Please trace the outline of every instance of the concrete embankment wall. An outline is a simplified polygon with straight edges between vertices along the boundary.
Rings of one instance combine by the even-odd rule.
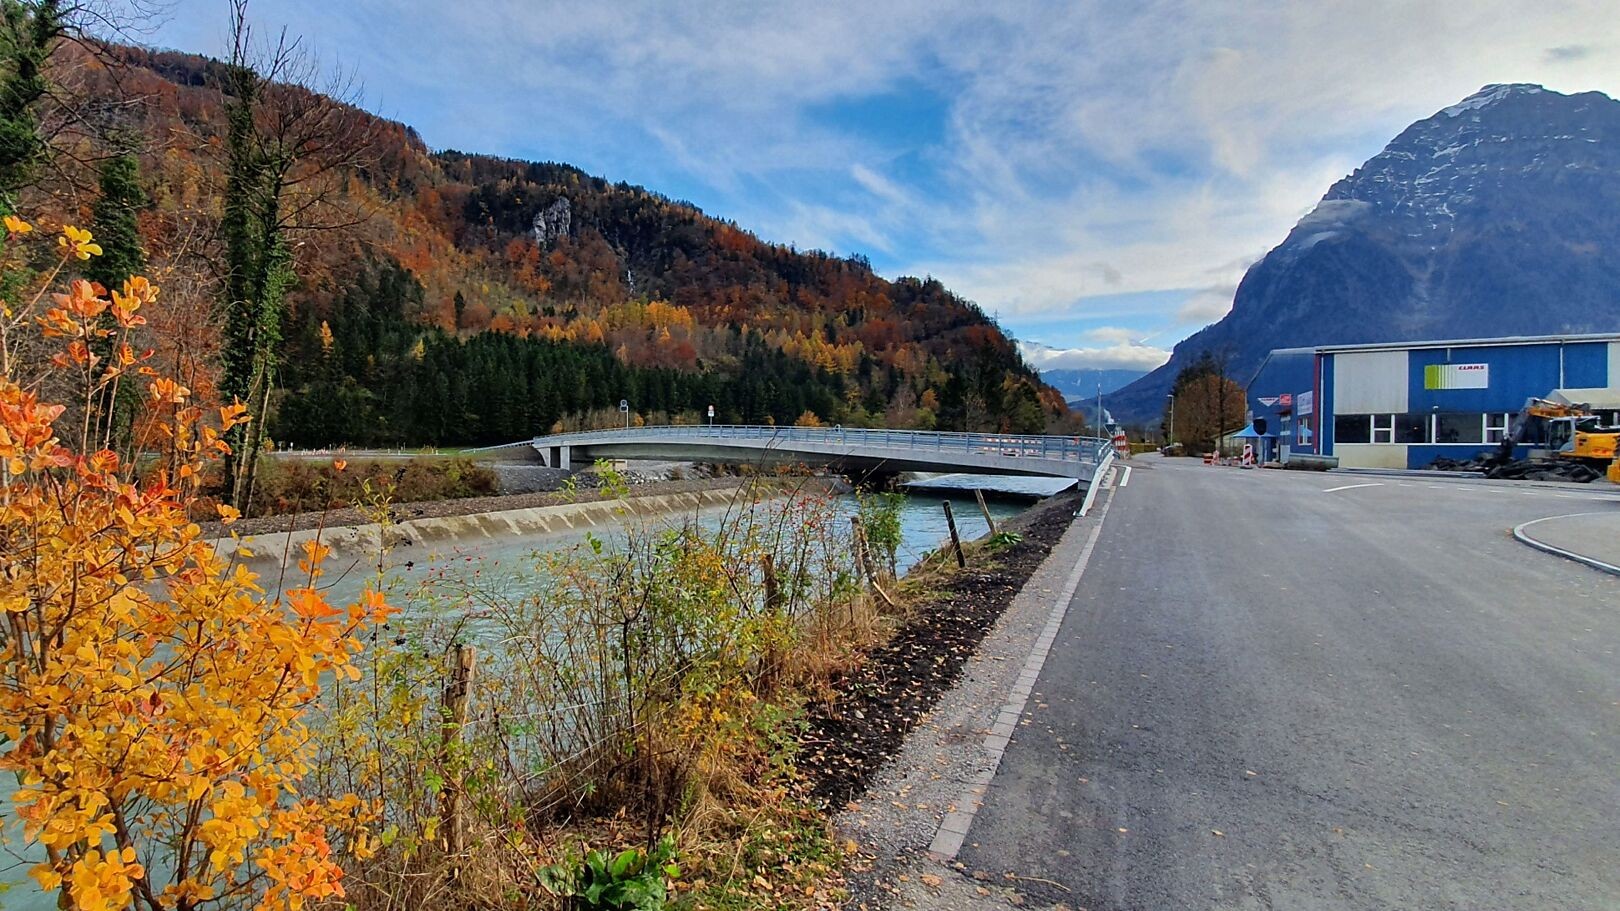
[[[385,526],[377,524],[277,532],[241,537],[239,546],[247,548],[255,562],[273,561],[279,564],[284,553],[288,564],[295,564],[303,555],[305,543],[317,538],[330,550],[335,561],[353,561],[378,555],[386,538],[388,549],[416,545],[446,545],[469,546],[521,536],[567,535],[623,526],[624,520],[743,507],[755,499],[788,495],[789,489],[758,488],[753,490],[741,485],[733,487],[627,497],[622,499],[560,504],[466,515],[412,519]],[[231,554],[239,548],[232,539],[219,539],[214,544],[222,553]]]

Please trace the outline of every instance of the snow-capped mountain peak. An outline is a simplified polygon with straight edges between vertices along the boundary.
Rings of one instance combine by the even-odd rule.
[[[1230,352],[1235,373],[1254,368],[1270,349],[1295,346],[1543,334],[1620,331],[1620,117],[1620,103],[1599,92],[1565,94],[1530,84],[1492,85],[1406,128],[1379,153],[1332,186],[1317,207],[1243,277],[1229,315],[1178,345],[1170,363],[1118,394],[1109,405],[1126,418],[1157,414],[1177,371],[1205,351]]]
[[[1515,94],[1533,94],[1546,91],[1542,86],[1525,83],[1514,83],[1510,84],[1490,84],[1458,103],[1442,109],[1438,114],[1451,117],[1482,108]]]

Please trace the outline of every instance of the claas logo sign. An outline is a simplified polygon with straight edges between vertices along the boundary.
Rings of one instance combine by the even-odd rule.
[[[1426,366],[1424,376],[1424,389],[1430,390],[1485,389],[1489,387],[1489,365],[1482,363],[1472,364],[1435,364]]]

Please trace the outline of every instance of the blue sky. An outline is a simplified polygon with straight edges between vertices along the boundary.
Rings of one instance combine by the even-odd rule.
[[[1152,367],[1175,342],[1225,313],[1239,278],[1330,186],[1409,124],[1493,82],[1537,82],[1562,91],[1620,91],[1620,18],[1603,2],[1264,2],[956,2],[952,0],[704,3],[320,0],[253,0],[251,15],[264,33],[286,25],[329,65],[357,75],[366,107],[412,125],[433,146],[565,162],[695,203],[775,241],[867,256],[884,275],[930,274],[979,303],[1018,337],[1056,347],[1063,366]],[[151,44],[218,55],[224,47],[226,14],[222,0],[175,0]]]

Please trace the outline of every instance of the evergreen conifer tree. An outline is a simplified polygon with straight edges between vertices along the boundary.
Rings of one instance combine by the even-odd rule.
[[[140,244],[137,213],[148,205],[148,198],[141,185],[138,159],[133,154],[125,153],[109,159],[102,164],[99,177],[100,195],[92,207],[92,231],[103,251],[103,255],[91,259],[84,264],[85,276],[111,290],[119,289],[126,279],[141,272],[145,266],[145,256]]]

